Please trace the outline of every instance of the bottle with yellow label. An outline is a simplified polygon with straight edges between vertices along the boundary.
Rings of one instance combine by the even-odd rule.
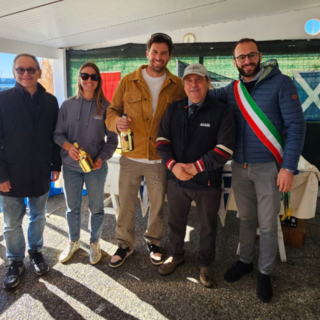
[[[73,144],[79,151],[80,152],[78,161],[80,166],[85,173],[91,172],[94,167],[94,163],[93,163],[92,159],[89,154],[80,147],[79,144],[75,141]]]
[[[134,150],[133,135],[133,133],[130,128],[125,132],[121,132],[120,136],[121,146],[122,152],[129,152],[133,150]],[[123,114],[122,117],[126,119],[127,119],[127,114]]]

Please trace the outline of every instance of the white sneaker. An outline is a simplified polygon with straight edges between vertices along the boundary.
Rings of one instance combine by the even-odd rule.
[[[100,260],[102,256],[101,249],[99,243],[91,243],[90,246],[90,262],[92,265],[97,264]]]
[[[67,247],[65,249],[61,254],[59,260],[62,263],[64,263],[68,261],[73,255],[76,251],[80,249],[80,240],[72,242],[71,241],[69,242]]]

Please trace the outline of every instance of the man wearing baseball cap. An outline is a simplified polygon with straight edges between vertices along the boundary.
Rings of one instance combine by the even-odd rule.
[[[167,168],[167,193],[169,208],[169,224],[170,256],[159,268],[159,273],[164,276],[173,272],[175,268],[184,262],[184,240],[189,212],[192,200],[196,203],[200,227],[200,245],[197,262],[200,273],[200,281],[206,287],[213,287],[213,279],[210,265],[215,257],[215,252],[217,213],[220,206],[222,174],[223,166],[232,155],[235,136],[235,125],[231,109],[208,94],[210,83],[208,72],[202,64],[191,64],[185,70],[183,78],[184,88],[187,98],[172,103],[165,113],[160,125],[157,141],[157,151]]]

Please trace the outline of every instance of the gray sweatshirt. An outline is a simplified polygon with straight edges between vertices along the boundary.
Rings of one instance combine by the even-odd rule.
[[[58,119],[55,132],[54,133],[54,140],[58,145],[62,147],[63,143],[67,141],[71,143],[77,141],[82,148],[91,156],[93,161],[99,158],[104,161],[105,161],[111,158],[118,144],[118,139],[116,134],[108,130],[105,125],[106,109],[109,105],[108,101],[103,107],[103,112],[102,116],[93,116],[97,109],[97,105],[95,100],[87,100],[82,98],[78,99],[74,97],[63,102],[59,111]],[[63,164],[69,168],[76,171],[82,171],[77,161],[73,160],[69,155],[67,151],[62,148],[61,153]]]

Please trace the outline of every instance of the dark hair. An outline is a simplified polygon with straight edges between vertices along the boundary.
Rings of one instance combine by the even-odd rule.
[[[260,52],[258,44],[259,43],[255,42],[257,41],[251,38],[243,38],[241,39],[237,42],[236,43],[233,48],[233,53],[232,51],[233,57],[234,57],[236,47],[240,44],[248,42],[253,42],[257,47],[258,52]]]
[[[170,56],[172,53],[173,48],[174,48],[171,37],[166,34],[162,33],[156,33],[152,35],[151,35],[150,39],[147,42],[147,50],[150,51],[150,49],[153,43],[163,43],[167,44],[169,53]]]
[[[19,58],[24,56],[27,57],[31,58],[35,63],[36,64],[36,68],[39,70],[41,69],[40,66],[39,62],[35,56],[27,53],[20,53],[22,54],[18,54],[14,59],[13,64],[13,71],[15,68],[15,64],[16,62]]]
[[[80,67],[79,72],[80,73],[84,68],[88,67],[92,67],[100,77],[98,81],[98,85],[94,93],[94,97],[96,100],[97,106],[97,110],[95,114],[93,115],[101,115],[102,117],[103,105],[107,100],[102,90],[102,81],[99,68],[98,67],[95,63],[88,61],[90,62],[86,62]],[[81,85],[80,76],[78,76],[77,90],[76,93],[75,97],[79,99],[82,94],[83,89]]]

